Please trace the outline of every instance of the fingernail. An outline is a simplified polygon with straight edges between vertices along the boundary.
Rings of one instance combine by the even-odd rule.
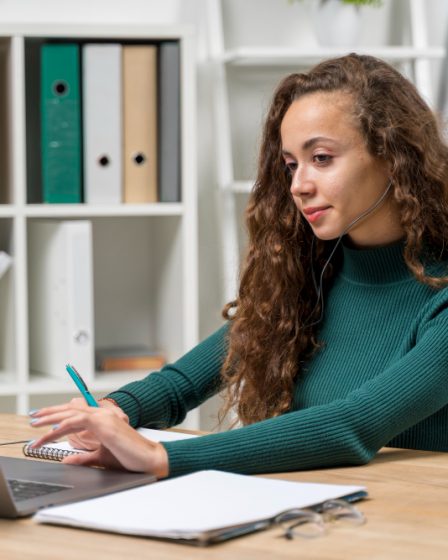
[[[55,430],[59,428],[59,424],[54,424],[52,427],[53,430]]]
[[[38,422],[39,420],[39,418],[33,418],[35,419],[31,419],[29,422],[30,424],[34,424]]]
[[[35,442],[37,441],[34,439],[32,440],[30,440],[27,445],[31,447],[33,447]]]
[[[38,411],[39,413],[39,409],[31,409],[28,413],[29,416],[34,416]]]

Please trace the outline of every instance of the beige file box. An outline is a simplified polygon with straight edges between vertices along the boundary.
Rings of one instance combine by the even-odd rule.
[[[157,179],[158,175],[157,166],[157,47],[152,45],[138,46],[123,46],[123,91],[124,143],[124,203],[146,203],[157,202]]]

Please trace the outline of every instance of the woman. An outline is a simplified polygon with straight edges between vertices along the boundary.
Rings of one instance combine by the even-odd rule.
[[[412,84],[387,64],[372,57],[352,55],[319,63],[310,73],[289,75],[277,88],[265,125],[257,178],[247,210],[249,246],[237,300],[225,306],[226,325],[173,365],[110,394],[99,409],[87,408],[80,399],[33,413],[33,426],[56,425],[54,430],[35,442],[35,446],[72,433],[72,441],[93,448],[91,452],[65,460],[75,464],[94,464],[151,472],[162,478],[208,468],[248,473],[271,472],[367,463],[383,445],[432,450],[448,450],[448,284],[445,240],[448,230],[448,154],[433,115]],[[147,441],[129,426],[168,427],[182,421],[184,414],[224,387],[227,397],[223,412],[235,408],[242,427],[222,433],[162,444]]]

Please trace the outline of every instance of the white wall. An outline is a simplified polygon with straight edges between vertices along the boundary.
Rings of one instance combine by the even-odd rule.
[[[0,22],[49,22],[93,23],[103,22],[107,23],[144,22],[161,22],[177,18],[179,0],[48,0],[0,0]]]

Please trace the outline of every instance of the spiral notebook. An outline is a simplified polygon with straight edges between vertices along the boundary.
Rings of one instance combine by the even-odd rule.
[[[31,441],[23,446],[23,452],[25,456],[47,460],[62,461],[65,457],[76,454],[85,453],[85,450],[74,448],[66,441],[49,443],[39,448],[31,448],[30,445]],[[198,437],[194,434],[190,434],[178,432],[161,430],[157,430],[145,428],[139,428],[137,431],[146,438],[155,441],[171,441],[196,437]]]
[[[84,450],[73,448],[66,440],[61,442],[56,442],[47,444],[39,448],[31,448],[29,442],[23,446],[23,452],[25,456],[41,459],[58,461],[62,461],[66,457],[71,455],[85,453]]]

